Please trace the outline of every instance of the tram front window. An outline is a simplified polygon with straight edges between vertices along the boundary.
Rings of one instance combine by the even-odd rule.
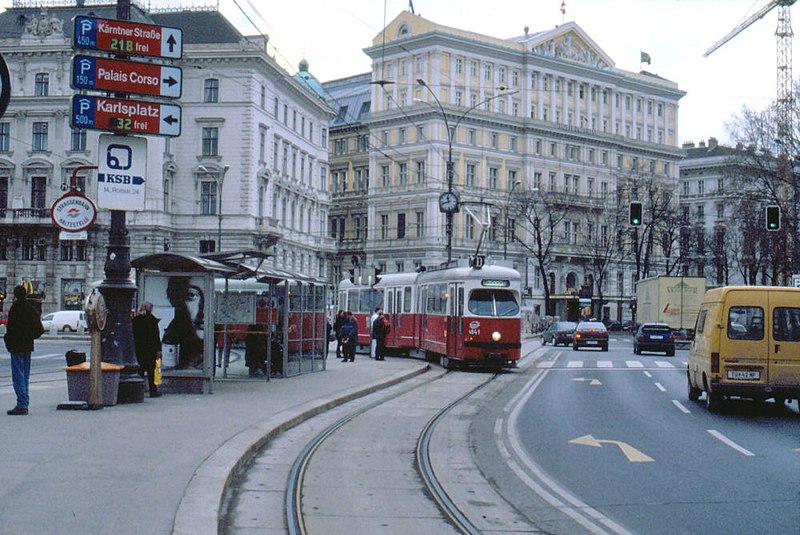
[[[495,289],[478,289],[471,292],[469,297],[468,306],[469,311],[473,314],[479,316],[507,317],[516,315],[519,311],[519,306],[512,291]]]

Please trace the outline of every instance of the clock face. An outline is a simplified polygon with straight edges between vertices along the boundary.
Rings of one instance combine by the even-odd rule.
[[[459,203],[459,199],[457,195],[453,192],[445,192],[440,195],[439,201],[440,211],[447,213],[453,213],[458,211]]]

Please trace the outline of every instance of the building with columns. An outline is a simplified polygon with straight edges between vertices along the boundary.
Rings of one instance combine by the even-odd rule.
[[[183,29],[183,59],[171,63],[183,69],[181,135],[174,138],[148,137],[145,210],[126,212],[132,257],[164,250],[188,254],[204,254],[221,250],[251,249],[275,254],[269,261],[276,268],[314,277],[327,277],[333,244],[326,231],[331,199],[328,190],[328,125],[334,114],[309,76],[293,77],[266,52],[266,36],[244,36],[214,9],[150,10],[133,1],[131,20]],[[115,5],[79,1],[72,7],[56,1],[52,6],[34,7],[21,3],[0,13],[0,50],[11,71],[11,102],[0,122],[0,290],[7,292],[17,283],[29,282],[43,311],[80,308],[91,283],[104,278],[105,249],[108,242],[109,211],[100,206],[97,221],[82,238],[65,240],[50,219],[50,206],[67,188],[74,168],[98,164],[98,132],[70,127],[71,76],[73,17],[80,14],[115,19]],[[97,199],[96,172],[82,169],[77,174],[77,187],[93,200]]]
[[[648,194],[668,197],[675,190],[682,153],[676,142],[678,102],[684,94],[675,83],[651,73],[624,71],[573,21],[548,30],[504,40],[441,25],[404,11],[382,30],[365,51],[372,60],[370,114],[364,121],[374,146],[369,153],[370,174],[366,262],[390,272],[443,264],[447,259],[446,216],[439,209],[438,198],[447,188],[447,163],[452,153],[454,190],[460,197],[461,209],[453,215],[451,258],[464,260],[474,254],[483,228],[487,228],[482,253],[496,260],[505,257],[523,274],[529,294],[541,297],[544,276],[550,285],[551,310],[543,310],[541,298],[533,300],[539,314],[577,317],[578,291],[588,285],[593,296],[604,295],[598,310],[608,319],[623,319],[638,276],[629,229],[618,220],[627,220],[628,202]],[[518,217],[511,217],[509,207],[520,197],[561,212],[554,234],[549,264],[544,274],[519,241],[530,242],[532,228]],[[619,253],[605,268],[601,289],[589,244],[603,232],[613,233],[605,239],[619,245]]]

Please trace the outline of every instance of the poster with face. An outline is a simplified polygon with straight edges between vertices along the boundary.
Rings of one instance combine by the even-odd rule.
[[[146,279],[142,300],[153,303],[153,314],[160,319],[159,328],[161,332],[163,360],[162,365],[166,368],[175,368],[182,369],[193,368],[202,369],[204,348],[205,298],[204,291],[205,281],[203,276],[175,275],[149,275]]]

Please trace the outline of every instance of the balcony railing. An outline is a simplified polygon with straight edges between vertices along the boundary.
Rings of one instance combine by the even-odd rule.
[[[18,222],[22,219],[34,220],[45,219],[51,219],[51,211],[47,208],[33,208],[7,209],[0,209],[0,223],[3,220],[11,220]]]

